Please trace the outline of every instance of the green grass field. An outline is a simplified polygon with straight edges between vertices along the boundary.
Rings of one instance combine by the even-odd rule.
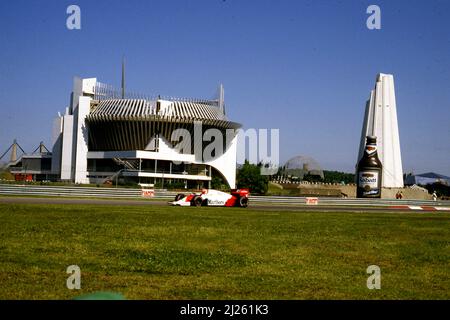
[[[231,208],[183,208],[155,206],[139,207],[64,205],[16,205],[0,204],[0,299],[67,299],[97,291],[111,291],[121,293],[128,299],[450,299],[450,213],[326,213],[284,212]],[[74,263],[81,268],[81,290],[66,289],[66,267]],[[381,266],[381,290],[369,290],[366,286],[367,277],[366,268],[373,264]]]

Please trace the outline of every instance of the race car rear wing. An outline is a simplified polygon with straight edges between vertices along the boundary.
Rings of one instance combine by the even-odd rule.
[[[230,195],[241,196],[248,196],[249,194],[249,189],[245,189],[244,188],[240,189],[232,189],[230,193],[232,194]]]

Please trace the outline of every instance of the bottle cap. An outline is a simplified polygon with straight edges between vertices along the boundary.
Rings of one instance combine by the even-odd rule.
[[[367,144],[376,144],[377,138],[376,136],[367,136],[366,139]]]

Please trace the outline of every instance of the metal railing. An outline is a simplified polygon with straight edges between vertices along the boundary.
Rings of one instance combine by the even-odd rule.
[[[136,198],[141,196],[141,189],[111,188],[79,187],[53,186],[22,185],[14,185],[0,184],[0,195],[21,195],[44,196],[80,197],[96,198],[94,197],[103,198]]]
[[[58,186],[17,185],[0,184],[0,195],[16,195],[49,196],[74,197],[99,198],[133,198],[135,199],[142,198],[141,189],[94,187]],[[344,198],[325,198],[319,198],[318,205],[349,206],[381,206],[396,206],[400,205],[419,206],[446,206],[450,207],[450,201],[446,200],[442,201],[424,200],[413,200],[405,199],[401,200],[391,199],[366,199]],[[306,205],[306,197],[259,196],[250,196],[250,203],[259,204],[271,204],[297,206],[301,206]],[[155,190],[155,194],[154,199],[169,200],[174,198],[180,191]],[[189,193],[189,190],[183,193]]]
[[[188,102],[205,104],[212,105],[219,107],[219,99],[208,99],[186,98],[170,97],[166,96],[156,95],[150,95],[126,90],[125,93],[124,99],[140,99],[150,101],[155,101],[159,99],[167,100],[171,101]],[[122,90],[115,87],[111,85],[99,82],[96,82],[94,89],[94,99],[99,101],[109,99],[122,99]]]

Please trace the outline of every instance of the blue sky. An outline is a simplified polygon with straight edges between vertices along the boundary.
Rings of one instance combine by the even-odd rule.
[[[73,1],[1,1],[0,6],[0,152],[5,151],[15,137],[27,151],[32,151],[41,140],[50,146],[52,118],[68,105],[73,76],[96,77],[102,82],[120,85],[120,58],[125,54],[127,62],[127,87],[135,91],[172,96],[208,98],[213,96],[219,83],[224,83],[227,111],[230,118],[244,124],[246,128],[279,128],[281,161],[297,155],[311,155],[326,169],[353,171],[357,155],[365,102],[379,72],[394,73],[404,172],[419,173],[433,170],[450,176],[450,1],[301,1],[228,0],[164,1]],[[382,30],[366,29],[366,9],[372,3],[381,7]],[[67,30],[66,25],[66,9],[72,3],[81,7],[81,30]]]

